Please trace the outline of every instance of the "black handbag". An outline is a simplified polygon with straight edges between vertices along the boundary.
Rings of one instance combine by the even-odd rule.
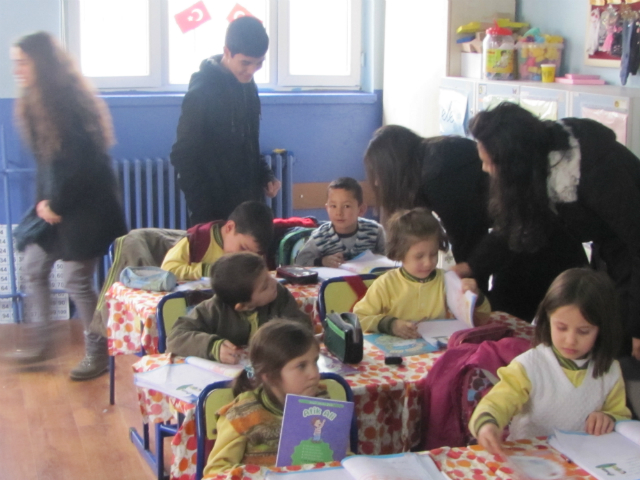
[[[53,239],[54,227],[38,216],[36,211],[36,207],[32,206],[26,213],[16,228],[12,232],[14,237],[17,250],[21,252],[30,244],[37,243],[45,250],[50,246]]]

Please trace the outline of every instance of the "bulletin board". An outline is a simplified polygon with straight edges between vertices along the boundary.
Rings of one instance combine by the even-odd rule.
[[[622,51],[621,45],[622,41],[622,31],[621,26],[622,18],[631,12],[635,12],[640,15],[640,0],[586,0],[588,4],[587,27],[585,39],[585,65],[619,68]]]

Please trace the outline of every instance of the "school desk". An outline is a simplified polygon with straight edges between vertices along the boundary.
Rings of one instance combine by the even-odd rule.
[[[158,333],[156,319],[156,311],[158,303],[169,292],[158,292],[129,288],[116,281],[107,292],[106,297],[109,313],[107,329],[107,336],[110,356],[125,354],[137,354],[143,350],[148,354],[158,354]],[[301,309],[309,314],[312,319],[316,316],[316,302],[320,285],[294,285],[286,284],[287,289],[292,293]]]
[[[430,455],[440,469],[452,480],[521,480],[510,467],[499,459],[485,451],[481,446],[475,446],[452,448],[447,447],[435,449],[428,452],[419,452],[420,455]],[[548,452],[553,459],[565,469],[564,479],[579,480],[595,480],[589,474],[574,464],[564,460],[560,454],[547,444],[545,438],[541,437],[528,440],[522,440],[514,442],[506,442],[505,447],[513,454],[532,452]],[[203,480],[253,480],[264,479],[269,469],[253,465],[246,465],[238,467],[226,474],[211,475],[203,477]],[[340,466],[335,462],[328,464],[316,464],[288,467],[275,467],[271,469],[280,472],[292,472]]]
[[[422,393],[419,383],[426,375],[442,352],[436,352],[405,358],[405,366],[401,367],[384,365],[384,352],[365,341],[363,361],[357,365],[358,373],[344,377],[353,389],[358,426],[358,450],[360,454],[386,454],[407,451],[419,441],[422,406]],[[171,480],[183,480],[195,472],[196,451],[195,430],[195,406],[152,390],[138,388],[138,395],[144,424],[173,421],[177,412],[184,414],[183,424],[172,441],[173,459],[171,471]],[[492,312],[491,317],[494,322],[508,325],[514,329],[516,337],[531,338],[532,334],[531,326],[513,316],[499,312]],[[135,372],[148,371],[174,361],[169,354],[145,356],[133,366]]]

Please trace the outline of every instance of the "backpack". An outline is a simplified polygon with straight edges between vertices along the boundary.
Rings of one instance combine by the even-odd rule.
[[[468,445],[472,438],[468,428],[469,419],[481,398],[486,394],[497,380],[496,373],[499,368],[508,364],[517,356],[531,347],[530,341],[522,338],[503,338],[497,341],[485,341],[481,343],[463,343],[448,349],[435,363],[422,385],[423,395],[422,432],[420,450],[429,450],[445,446],[460,447]]]

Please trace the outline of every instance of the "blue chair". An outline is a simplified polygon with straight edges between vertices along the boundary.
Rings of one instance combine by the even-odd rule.
[[[332,278],[323,282],[319,290],[318,301],[320,319],[323,321],[328,313],[339,313],[350,312],[354,304],[363,297],[369,287],[378,276],[375,274],[364,274],[356,276],[340,277]],[[352,287],[352,282],[358,282]]]
[[[219,409],[228,404],[234,399],[230,381],[212,383],[200,393],[196,407],[197,449],[197,459],[195,480],[201,480],[208,455],[213,447],[217,433],[216,429]],[[321,379],[328,389],[329,397],[333,399],[353,402],[353,393],[348,383],[339,375],[327,372],[320,375]],[[352,453],[357,454],[358,436],[355,408],[350,429],[350,448]]]
[[[191,291],[182,291],[171,293],[163,297],[158,304],[156,316],[159,341],[158,342],[158,351],[163,354],[166,350],[166,343],[167,337],[178,318],[186,314],[190,306],[195,305],[209,298],[214,294],[211,290],[195,290]],[[149,432],[149,425],[144,423],[142,436],[134,428],[130,428],[130,439],[151,467],[155,471],[158,480],[168,478],[164,471],[164,438],[176,435],[184,417],[179,413],[177,423],[155,423],[155,455],[150,451]]]

